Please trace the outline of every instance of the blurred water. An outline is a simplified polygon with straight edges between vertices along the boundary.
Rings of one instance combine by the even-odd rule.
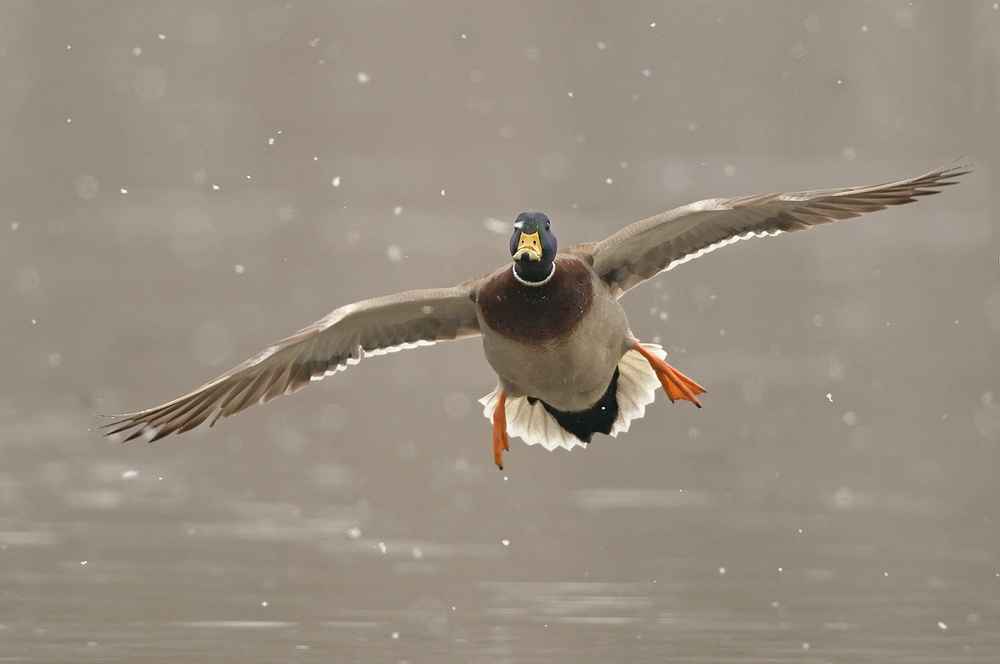
[[[0,331],[6,352],[0,354],[0,661],[243,662],[995,662],[1000,648],[1000,484],[1000,282],[996,214],[1000,15],[991,2],[828,5],[806,3],[514,5],[467,3],[11,3],[0,4]],[[964,154],[977,170],[957,187],[913,205],[806,233],[736,244],[657,278],[622,300],[638,338],[663,344],[675,365],[708,388],[702,411],[658,399],[626,434],[570,453],[529,448],[514,439],[502,474],[492,465],[488,424],[474,402],[496,384],[476,339],[373,358],[304,391],[175,439],[122,445],[88,430],[102,423],[93,414],[139,410],[178,396],[346,302],[410,288],[452,285],[507,261],[506,226],[525,208],[546,211],[563,245],[603,238],[627,223],[699,198],[879,182],[925,172]]]
[[[216,493],[211,510],[198,510],[191,500],[171,501],[170,494],[193,491],[177,474],[153,466],[123,480],[116,465],[96,463],[89,471],[91,489],[64,492],[63,512],[29,524],[31,529],[2,531],[5,657],[11,661],[277,661],[664,661],[993,661],[998,646],[995,538],[954,510],[919,497],[896,495],[845,501],[842,490],[798,508],[763,509],[729,493],[697,490],[689,500],[681,490],[594,489],[577,491],[575,502],[515,476],[479,479],[488,523],[472,529],[466,516],[443,528],[437,515],[419,515],[403,525],[392,509],[377,510],[366,499],[277,503],[230,499]],[[534,494],[543,506],[518,504],[524,494]],[[510,536],[507,544],[490,536],[496,531]]]

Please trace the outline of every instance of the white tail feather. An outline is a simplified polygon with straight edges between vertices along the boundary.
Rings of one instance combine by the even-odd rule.
[[[612,426],[610,436],[616,436],[620,432],[628,431],[631,420],[644,417],[645,406],[654,401],[656,389],[660,384],[649,362],[636,351],[630,350],[623,356],[618,365],[619,373],[617,388],[618,416]],[[559,447],[569,450],[576,446],[584,446],[583,441],[563,429],[539,400],[531,404],[526,397],[508,397],[505,406],[508,435],[520,438],[530,445],[540,444],[549,451]],[[498,399],[499,387],[478,401],[484,405],[484,416],[491,421]],[[663,360],[667,355],[660,345],[652,344],[641,344],[646,350]]]

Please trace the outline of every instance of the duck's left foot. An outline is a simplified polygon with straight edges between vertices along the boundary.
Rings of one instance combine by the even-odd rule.
[[[672,367],[668,363],[652,354],[637,341],[633,347],[638,352],[649,362],[669,399],[672,403],[679,399],[688,400],[701,409],[701,405],[696,395],[706,393],[706,390],[697,383]]]
[[[499,470],[503,470],[503,461],[502,452],[509,449],[509,439],[506,430],[506,424],[505,405],[506,395],[504,390],[500,389],[498,395],[498,399],[493,416],[493,446],[494,460]]]

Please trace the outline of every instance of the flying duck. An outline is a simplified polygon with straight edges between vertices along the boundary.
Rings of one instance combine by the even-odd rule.
[[[559,249],[547,215],[528,211],[517,216],[510,241],[511,264],[453,287],[410,291],[345,305],[187,395],[151,409],[121,416],[103,427],[106,435],[127,435],[126,441],[142,436],[151,441],[193,429],[214,414],[210,426],[219,419],[294,391],[358,362],[363,357],[450,340],[481,335],[486,358],[498,377],[497,389],[480,400],[493,426],[492,446],[495,464],[502,470],[510,434],[550,450],[586,445],[596,432],[616,436],[642,415],[660,385],[671,402],[686,400],[700,407],[698,397],[706,390],[665,361],[666,353],[659,345],[642,343],[633,335],[618,299],[628,290],[666,270],[737,240],[800,230],[915,201],[920,196],[934,194],[970,171],[962,167],[946,167],[919,177],[872,186],[698,201],[634,223],[604,240]]]

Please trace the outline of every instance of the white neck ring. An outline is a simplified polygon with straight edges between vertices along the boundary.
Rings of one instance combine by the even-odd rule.
[[[550,281],[555,273],[556,267],[555,263],[553,261],[551,272],[543,280],[536,282],[529,281],[522,278],[516,271],[516,263],[513,265],[512,270],[515,277],[521,284],[534,287],[542,286]]]

